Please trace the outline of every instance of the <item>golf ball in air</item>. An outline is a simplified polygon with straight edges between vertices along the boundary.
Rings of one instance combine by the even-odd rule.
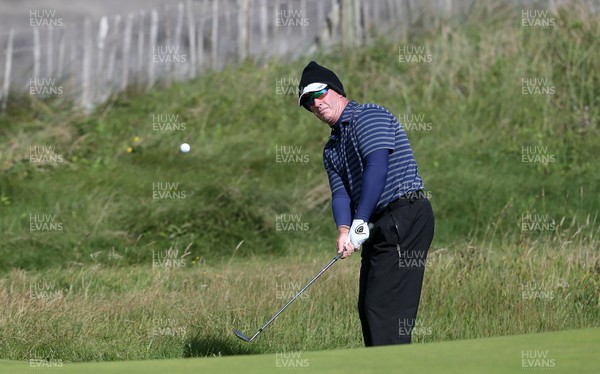
[[[191,148],[189,144],[188,143],[184,143],[182,144],[181,144],[180,148],[181,152],[185,153],[189,152]]]

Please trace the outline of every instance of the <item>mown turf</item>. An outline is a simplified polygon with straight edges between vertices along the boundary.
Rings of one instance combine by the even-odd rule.
[[[71,364],[58,362],[31,362],[18,364],[13,361],[0,361],[0,370],[8,370],[15,374],[40,372],[40,367],[45,367],[44,372],[105,374],[112,373],[138,373],[142,374],[161,373],[257,373],[261,374],[289,372],[314,373],[442,373],[446,374],[539,372],[562,373],[597,373],[600,368],[600,363],[597,359],[597,349],[600,342],[600,328],[525,335],[425,344],[312,352],[278,352],[274,354],[216,358]]]

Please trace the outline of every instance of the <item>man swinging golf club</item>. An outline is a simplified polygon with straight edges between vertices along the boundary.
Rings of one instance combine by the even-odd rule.
[[[361,104],[347,99],[342,83],[333,71],[312,61],[304,68],[299,85],[299,104],[331,127],[331,134],[324,148],[323,160],[331,191],[333,216],[338,230],[336,246],[343,258],[348,257],[362,245],[362,255],[358,306],[365,345],[370,346],[410,343],[419,303],[427,253],[434,235],[434,218],[431,206],[423,191],[423,185],[412,150],[405,132],[395,117],[383,107],[373,104]]]

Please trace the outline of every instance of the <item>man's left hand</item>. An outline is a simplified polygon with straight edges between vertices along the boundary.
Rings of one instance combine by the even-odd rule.
[[[359,219],[355,219],[352,223],[349,236],[352,244],[355,250],[358,250],[362,243],[363,243],[369,238],[370,232],[368,224],[363,220]]]

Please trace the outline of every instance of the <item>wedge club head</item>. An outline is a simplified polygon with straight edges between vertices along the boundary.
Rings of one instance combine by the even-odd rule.
[[[250,338],[249,338],[244,334],[238,330],[236,329],[234,329],[234,332],[237,337],[247,342],[251,342],[252,341],[254,337]]]

